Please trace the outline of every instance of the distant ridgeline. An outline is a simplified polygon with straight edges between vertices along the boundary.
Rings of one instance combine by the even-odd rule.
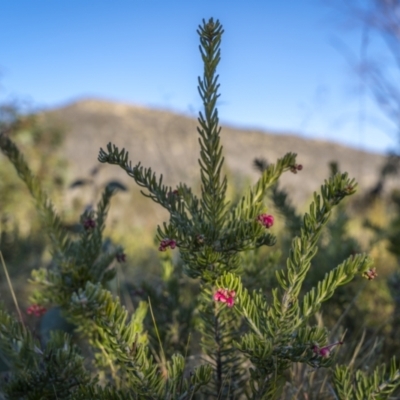
[[[54,110],[46,112],[44,116],[56,120],[64,126],[66,133],[64,145],[65,156],[71,160],[71,182],[76,179],[83,178],[98,164],[97,158],[98,148],[111,141],[119,146],[127,149],[133,162],[141,162],[144,167],[151,166],[154,172],[165,171],[164,180],[167,185],[176,186],[180,181],[191,183],[199,181],[197,156],[199,148],[196,126],[198,121],[193,117],[181,115],[171,112],[99,100],[82,100]],[[286,174],[282,179],[282,183],[297,204],[303,205],[329,174],[329,163],[333,161],[338,162],[340,170],[346,171],[358,181],[360,194],[372,189],[378,180],[379,170],[384,162],[384,156],[357,150],[329,142],[317,140],[308,140],[294,135],[280,134],[251,130],[236,129],[232,127],[223,126],[221,136],[226,160],[225,169],[232,182],[240,182],[242,178],[249,178],[254,182],[259,174],[254,167],[254,158],[261,158],[272,161],[290,151],[298,154],[298,160],[304,167],[300,179],[292,174]],[[129,178],[115,169],[106,169],[99,174],[99,179],[104,180],[117,179],[132,186]]]

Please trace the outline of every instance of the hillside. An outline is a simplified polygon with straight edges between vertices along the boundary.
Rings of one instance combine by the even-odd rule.
[[[140,161],[145,167],[150,166],[158,174],[163,173],[165,183],[174,186],[180,181],[191,183],[199,180],[197,159],[199,148],[195,119],[169,112],[98,100],[82,100],[49,112],[45,115],[65,127],[66,135],[63,153],[70,161],[71,171],[70,180],[85,177],[94,166],[98,165],[97,156],[100,147],[105,147],[110,141],[120,147],[128,149],[133,165]],[[304,203],[329,174],[328,162],[338,160],[341,169],[357,179],[361,192],[373,186],[377,178],[377,172],[383,161],[384,156],[356,150],[337,144],[315,140],[307,140],[296,136],[249,130],[241,130],[223,125],[221,136],[226,162],[227,171],[235,181],[243,177],[250,177],[253,182],[259,176],[252,166],[254,158],[262,157],[272,162],[289,151],[298,153],[298,161],[305,167],[299,175],[288,173],[282,178],[282,184],[295,195],[296,202]],[[122,170],[115,166],[105,166],[101,172],[101,180],[116,178],[131,186],[133,182]]]

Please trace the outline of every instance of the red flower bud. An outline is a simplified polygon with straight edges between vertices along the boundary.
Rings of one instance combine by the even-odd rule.
[[[95,228],[96,224],[96,223],[92,218],[88,218],[84,221],[83,225],[86,231],[87,230]]]
[[[120,263],[121,263],[126,261],[126,257],[125,253],[120,253],[116,254],[116,260]]]
[[[158,249],[160,251],[166,251],[166,250],[169,246],[171,249],[175,249],[176,245],[177,247],[177,243],[175,240],[166,238],[168,239],[163,239],[160,243],[160,245]]]
[[[257,217],[257,221],[267,228],[269,228],[273,226],[274,222],[274,218],[272,215],[266,214],[262,214]]]
[[[327,358],[330,355],[332,347],[339,345],[341,345],[344,343],[341,341],[334,343],[321,348],[319,348],[316,344],[313,348],[314,353],[315,353],[323,358]]]
[[[46,311],[47,311],[45,307],[35,304],[30,306],[29,306],[26,311],[29,315],[33,314],[38,317],[39,317],[46,313]]]

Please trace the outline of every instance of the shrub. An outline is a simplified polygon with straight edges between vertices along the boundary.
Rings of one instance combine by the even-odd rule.
[[[272,288],[269,302],[262,290],[248,290],[245,286],[247,268],[240,254],[275,245],[274,224],[276,217],[266,210],[265,195],[283,173],[301,171],[295,154],[289,153],[265,169],[255,185],[247,189],[237,204],[230,205],[226,198],[227,178],[222,176],[223,159],[217,107],[219,83],[216,69],[220,60],[220,46],[223,29],[219,22],[211,19],[199,26],[200,50],[204,65],[204,75],[199,80],[199,92],[204,104],[204,112],[199,115],[201,193],[197,195],[186,185],[181,183],[175,188],[165,186],[152,170],[130,162],[128,152],[111,144],[100,150],[99,162],[118,165],[144,189],[143,194],[169,211],[170,220],[157,228],[158,248],[162,254],[179,251],[180,261],[174,264],[167,256],[164,261],[163,278],[165,291],[161,294],[147,286],[150,301],[142,301],[130,317],[118,297],[114,297],[107,288],[114,275],[113,260],[124,261],[123,249],[117,246],[104,251],[102,234],[113,189],[106,187],[95,211],[86,211],[81,218],[81,231],[75,240],[63,230],[60,219],[16,147],[4,133],[0,138],[0,146],[13,164],[34,198],[52,245],[53,261],[51,267],[32,271],[32,282],[40,287],[32,299],[31,313],[42,314],[46,308],[57,307],[88,343],[94,362],[88,367],[68,335],[55,331],[44,344],[4,310],[0,314],[0,350],[9,368],[1,389],[7,398],[46,399],[154,399],[227,398],[280,399],[291,367],[295,363],[328,370],[334,365],[334,354],[343,341],[329,343],[329,333],[325,327],[311,325],[312,318],[324,302],[333,296],[338,287],[348,284],[358,275],[372,281],[377,274],[366,254],[353,254],[327,273],[303,295],[301,291],[317,249],[318,240],[334,209],[348,196],[355,192],[356,183],[344,173],[337,173],[326,180],[302,219],[298,235],[292,239],[286,268],[277,272],[278,287]],[[332,397],[342,399],[387,399],[400,383],[400,373],[393,358],[389,368],[381,366],[370,372],[353,370],[349,365],[337,365],[332,372]],[[176,334],[179,339],[189,335],[190,330],[199,337],[201,350],[191,358],[178,352],[189,347],[171,339],[175,327],[171,320],[186,328]],[[196,282],[198,294],[189,298],[191,303],[183,302],[182,275]],[[153,333],[145,331],[143,322],[148,308],[155,317]],[[166,313],[153,312],[153,307],[166,306]],[[188,359],[197,364],[188,370]],[[175,346],[174,351],[163,348],[168,344]],[[159,339],[159,347],[154,346],[154,338]]]

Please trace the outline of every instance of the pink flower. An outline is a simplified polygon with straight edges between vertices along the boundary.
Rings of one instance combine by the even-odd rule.
[[[213,297],[214,301],[225,303],[226,303],[229,308],[233,307],[234,303],[234,299],[236,295],[235,291],[226,289],[219,288]]]
[[[274,222],[274,218],[272,215],[266,214],[262,214],[257,217],[257,221],[267,228],[269,228],[273,226]]]
[[[322,358],[326,358],[329,357],[331,350],[331,348],[337,345],[341,345],[344,343],[341,341],[334,343],[326,346],[322,348],[319,348],[316,344],[313,348],[314,353],[322,357]]]
[[[45,307],[35,304],[30,306],[29,306],[26,311],[29,315],[33,314],[38,317],[42,316],[46,311],[47,311]]]
[[[177,244],[175,240],[166,238],[168,239],[164,239],[160,242],[159,251],[166,251],[169,246],[171,249],[175,249],[175,248]]]

